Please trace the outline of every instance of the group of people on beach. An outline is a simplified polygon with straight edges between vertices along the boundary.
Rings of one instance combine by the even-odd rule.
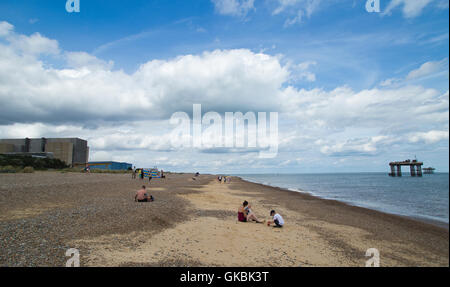
[[[132,172],[132,179],[136,179],[138,175],[141,180],[144,180],[145,176],[144,170],[141,168],[138,169],[134,168]],[[166,177],[163,170],[161,170],[159,174],[159,176],[161,179],[165,179]],[[151,173],[150,174],[149,172],[148,177],[150,183],[153,177]]]
[[[218,176],[218,178],[217,178],[220,183],[225,183],[229,182],[227,183],[231,182],[231,177],[223,176]]]
[[[251,222],[253,221],[257,223],[263,223],[266,221],[260,221],[253,212],[250,205],[248,201],[245,200],[242,205],[238,209],[238,222]],[[141,189],[136,192],[135,199],[136,202],[154,202],[154,197],[147,192],[145,184]],[[285,223],[283,217],[278,213],[274,210],[271,210],[270,213],[272,220],[267,221],[267,225],[269,226],[273,225],[274,227],[279,228],[283,227]],[[226,177],[219,176],[218,179],[221,182],[225,182],[227,181]]]
[[[254,221],[257,223],[263,223],[266,221],[260,221],[252,211],[251,206],[248,202],[249,201],[244,201],[242,205],[238,209],[238,221],[241,222],[249,222]],[[283,227],[284,225],[284,221],[283,217],[274,210],[271,210],[270,213],[271,218],[272,216],[272,220],[267,222],[268,227],[269,226],[274,225],[274,227],[279,228]]]
[[[132,179],[137,179],[135,178],[139,177],[139,179],[143,180],[144,178],[144,173],[142,169],[138,169],[134,168],[132,172]],[[149,178],[149,181],[151,181],[151,175]]]

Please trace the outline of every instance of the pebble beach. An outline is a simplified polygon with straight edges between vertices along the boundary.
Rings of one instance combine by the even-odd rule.
[[[166,179],[153,179],[150,183],[146,180],[132,179],[130,174],[94,174],[47,172],[36,172],[32,174],[0,174],[0,266],[65,266],[67,259],[65,253],[68,248],[77,248],[80,253],[80,266],[290,266],[294,267],[323,266],[365,266],[367,248],[377,248],[380,252],[380,266],[449,266],[449,236],[447,228],[324,199],[245,181],[234,176],[230,183],[219,183],[214,175],[168,174]],[[270,220],[269,211],[274,208],[285,218],[286,226],[281,229],[275,229],[262,224],[237,222],[236,210],[245,199],[252,204],[254,213],[262,220]],[[150,203],[134,203],[134,194],[144,183],[156,200]]]

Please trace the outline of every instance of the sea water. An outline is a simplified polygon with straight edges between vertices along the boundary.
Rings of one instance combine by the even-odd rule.
[[[353,205],[372,209],[388,213],[411,217],[418,219],[438,221],[449,224],[449,173],[425,174],[421,177],[412,177],[408,175],[401,177],[391,177],[384,173],[345,173],[341,174],[253,174],[237,175],[246,180],[272,186],[288,189],[295,192],[305,192],[318,197],[340,201]]]

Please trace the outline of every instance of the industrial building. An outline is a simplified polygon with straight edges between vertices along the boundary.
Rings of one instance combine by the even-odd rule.
[[[68,165],[73,166],[84,165],[88,162],[89,154],[89,148],[86,141],[78,138],[44,138],[34,139],[26,138],[24,139],[0,139],[0,154],[21,154],[34,156],[54,158],[62,160]]]
[[[95,169],[110,170],[127,170],[131,168],[132,168],[132,164],[121,162],[107,161],[105,162],[89,162],[88,165],[91,170]]]

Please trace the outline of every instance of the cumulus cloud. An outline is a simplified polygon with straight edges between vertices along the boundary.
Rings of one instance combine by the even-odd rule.
[[[233,110],[239,102],[239,108],[245,111],[256,109],[261,111],[275,109],[279,106],[276,96],[289,76],[287,67],[282,66],[276,57],[243,49],[235,50],[218,50],[197,55],[184,55],[170,60],[153,60],[141,65],[137,71],[131,74],[112,70],[112,62],[106,62],[84,52],[66,52],[67,68],[58,69],[50,68],[38,58],[29,56],[49,51],[39,44],[25,49],[19,48],[14,41],[0,46],[0,100],[3,104],[0,108],[0,123],[23,122],[89,122],[95,119],[109,121],[143,119],[152,119],[166,117],[177,111],[192,111],[192,103],[202,103],[206,109],[218,111]],[[18,35],[24,43],[36,43],[33,36]],[[42,42],[54,43],[54,40],[46,39]],[[256,104],[253,99],[257,97],[262,100]]]
[[[104,61],[84,52],[64,52],[68,67],[60,69],[49,68],[40,60],[27,55],[36,51],[44,53],[45,49],[21,49],[13,43],[2,45],[0,52],[0,122],[4,124],[34,122],[65,123],[82,123],[145,120],[167,118],[176,111],[191,112],[193,103],[201,103],[205,111],[279,111],[317,128],[342,129],[348,126],[382,126],[395,130],[407,128],[411,125],[411,120],[395,117],[400,110],[425,123],[443,122],[448,113],[448,98],[433,89],[426,89],[420,86],[411,86],[355,91],[345,86],[329,91],[321,89],[299,89],[289,85],[290,80],[295,77],[308,81],[315,81],[315,75],[308,70],[317,63],[313,61],[282,65],[277,57],[244,49],[232,50],[218,50],[195,55],[185,55],[167,60],[153,60],[143,64],[132,74],[112,70],[113,63]],[[425,63],[419,70],[433,71]],[[27,37],[35,36],[16,35],[28,43]],[[54,40],[46,39],[42,42],[54,43]],[[411,75],[424,73],[411,72]]]
[[[25,55],[30,55],[35,56],[43,54],[46,55],[55,55],[60,53],[58,41],[50,39],[43,36],[39,33],[35,33],[30,36],[13,34],[14,35],[10,35],[7,39],[10,43],[11,47],[12,47],[17,51],[19,51]]]
[[[0,24],[0,37],[2,37],[6,36],[10,34],[14,27],[10,23],[3,21],[1,21]]]
[[[240,16],[238,17],[246,16],[250,11],[255,9],[254,6],[254,0],[211,0],[215,7],[215,11],[219,14],[233,16]]]
[[[2,39],[0,43],[0,137],[80,137],[88,140],[92,149],[92,160],[109,159],[143,162],[149,153],[167,164],[206,167],[212,162],[219,168],[224,165],[250,165],[260,167],[283,164],[287,166],[298,164],[293,158],[302,158],[302,162],[308,162],[307,152],[316,152],[324,156],[370,156],[379,154],[393,143],[392,138],[407,138],[409,142],[422,141],[433,143],[448,141],[449,93],[410,84],[392,88],[387,82],[383,87],[356,91],[345,85],[329,90],[320,88],[308,89],[292,85],[292,79],[311,82],[315,80],[315,75],[311,70],[318,64],[313,61],[283,64],[282,58],[245,49],[207,51],[193,55],[181,55],[171,59],[147,61],[132,73],[114,69],[113,62],[101,59],[83,51],[73,52],[60,50],[58,42],[36,33],[28,36],[16,34],[11,24],[2,21],[0,28]],[[192,104],[202,103],[203,112],[214,111],[220,112],[275,111],[280,112],[280,154],[287,150],[289,154],[270,161],[253,160],[258,149],[237,150],[229,149],[202,149],[202,160],[192,157],[192,153],[171,145],[171,127],[167,122],[172,113],[179,111],[192,112]],[[414,79],[437,71],[435,61],[409,73]],[[51,54],[66,61],[60,68],[54,68],[43,55]],[[295,152],[303,152],[299,157]]]
[[[112,60],[107,62],[100,59],[85,52],[67,52],[66,57],[67,64],[70,68],[79,69],[86,68],[90,70],[111,70],[114,64]]]

